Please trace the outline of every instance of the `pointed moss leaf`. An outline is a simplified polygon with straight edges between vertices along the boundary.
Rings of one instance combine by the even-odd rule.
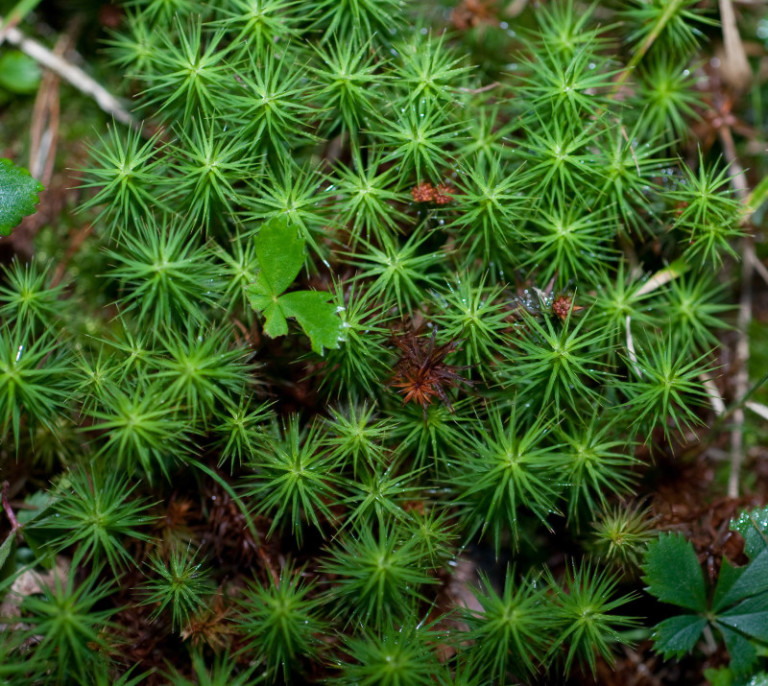
[[[1,572],[12,550],[16,533],[12,531],[6,538],[0,546],[0,572]]]
[[[693,649],[707,623],[705,618],[695,615],[686,614],[672,617],[659,623],[653,631],[654,649],[662,653],[665,658],[674,657],[680,657]]]
[[[39,199],[38,193],[45,187],[32,177],[26,169],[16,166],[10,159],[0,158],[0,235],[9,235],[12,229],[22,221],[23,217],[34,213]]]
[[[748,198],[747,207],[748,212],[751,214],[757,211],[760,207],[768,198],[768,175],[760,181],[750,194]]]
[[[645,556],[644,573],[643,580],[648,584],[647,591],[662,601],[692,610],[704,612],[707,608],[705,583],[703,573],[697,559],[691,543],[680,534],[667,533],[660,536],[649,544]]]
[[[757,652],[754,645],[746,638],[739,633],[725,626],[718,624],[718,627],[723,637],[731,659],[730,666],[733,672],[737,675],[745,675],[757,659]]]
[[[341,320],[337,314],[335,305],[329,301],[331,297],[330,293],[319,291],[300,291],[287,294],[281,297],[279,301],[285,315],[295,317],[305,332],[310,338],[313,351],[322,354],[324,348],[338,348],[342,324]]]
[[[754,559],[759,555],[761,551],[768,549],[768,505],[766,507],[754,510],[750,512],[746,511],[741,513],[737,520],[732,520],[730,528],[740,533],[745,540],[745,553],[750,559]]]
[[[254,285],[255,290],[267,295],[277,296],[284,292],[293,282],[304,264],[304,241],[285,216],[278,216],[264,224],[254,239],[256,255],[261,268]]]
[[[763,593],[768,591],[768,549],[761,552],[752,562],[743,569],[738,579],[734,581],[729,589],[713,608],[717,611],[740,600]],[[718,579],[718,589],[721,583]]]

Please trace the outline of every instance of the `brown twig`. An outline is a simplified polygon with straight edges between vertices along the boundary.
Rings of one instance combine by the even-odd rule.
[[[136,129],[141,130],[140,124],[125,108],[120,101],[80,68],[57,55],[41,44],[27,37],[16,27],[5,26],[7,42],[15,46],[38,63],[56,73],[61,77],[83,93],[93,98],[99,107],[119,121]]]
[[[93,225],[88,223],[77,231],[72,238],[63,260],[57,265],[50,287],[53,288],[59,284],[63,278],[68,264],[71,259],[78,251],[83,243],[93,230]]]
[[[464,88],[462,87],[456,89],[460,92],[467,93],[472,95],[481,93],[489,91],[499,86],[500,82],[497,81],[475,89]]]
[[[52,174],[58,136],[60,112],[59,86],[60,76],[51,70],[45,70],[34,105],[30,130],[30,156],[29,167],[31,175],[47,186]],[[71,25],[68,31],[59,37],[52,53],[60,58],[74,44],[76,35],[79,31],[79,21]]]
[[[753,261],[753,266],[758,275],[762,278],[764,282],[768,285],[768,269],[763,263],[760,259],[755,256],[755,258]]]
[[[4,481],[2,485],[2,495],[1,493],[2,506],[11,524],[11,532],[13,533],[19,530],[21,526],[17,519],[8,499],[8,493],[10,486],[9,481]]]
[[[241,321],[237,317],[233,316],[229,319],[241,333],[243,338],[241,339],[237,332],[235,332],[236,342],[239,346],[243,342],[250,347],[254,347],[254,343],[252,339],[251,333]]]
[[[748,363],[750,355],[750,344],[748,331],[752,316],[752,281],[754,265],[756,258],[753,241],[750,236],[745,236],[741,241],[742,268],[741,279],[741,292],[737,322],[737,338],[734,361],[736,368],[734,380],[734,397],[739,399],[745,396],[749,388]],[[730,452],[730,467],[727,492],[729,497],[738,498],[740,471],[744,456],[743,445],[743,434],[745,415],[744,408],[740,404],[733,413]],[[745,173],[737,158],[734,141],[730,127],[725,124],[718,129],[718,133],[725,157],[734,173],[731,177],[731,182],[736,192],[745,203],[748,195],[748,186]]]
[[[735,12],[731,0],[719,0],[720,15],[725,53],[720,70],[725,81],[732,87],[738,90],[742,90],[748,86],[751,80],[752,73],[738,29]]]
[[[262,544],[260,544],[257,549],[257,553],[268,571],[276,587],[280,586],[279,585],[279,576],[270,558],[267,554]]]

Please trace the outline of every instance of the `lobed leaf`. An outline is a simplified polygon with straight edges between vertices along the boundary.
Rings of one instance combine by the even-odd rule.
[[[288,333],[287,318],[294,317],[310,339],[313,351],[321,355],[324,348],[337,348],[342,330],[342,321],[337,315],[337,307],[330,302],[332,295],[325,291],[298,291],[281,295],[292,283],[300,271],[304,261],[305,240],[297,234],[286,217],[274,217],[264,225],[254,239],[256,255],[261,268],[254,282],[246,290],[252,307],[263,314],[265,318],[264,332],[272,338]]]
[[[707,610],[707,602],[705,582],[703,572],[696,557],[692,544],[680,533],[666,533],[650,543],[646,553],[643,579],[648,585],[647,590],[659,600],[692,610],[704,612]]]
[[[653,635],[654,643],[654,650],[661,652],[665,658],[674,657],[680,657],[689,652],[693,649],[707,623],[706,618],[695,615],[685,614],[672,617],[661,622],[655,627]]]

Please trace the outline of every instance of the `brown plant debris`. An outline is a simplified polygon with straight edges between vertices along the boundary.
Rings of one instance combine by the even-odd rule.
[[[453,340],[441,346],[435,346],[436,329],[433,328],[431,337],[427,339],[411,331],[394,339],[394,344],[401,350],[401,356],[396,365],[390,385],[396,388],[404,396],[403,405],[412,402],[420,404],[425,411],[435,398],[439,398],[452,412],[453,408],[447,393],[447,388],[472,384],[458,373],[463,368],[445,364],[445,358],[458,348],[458,343]]]

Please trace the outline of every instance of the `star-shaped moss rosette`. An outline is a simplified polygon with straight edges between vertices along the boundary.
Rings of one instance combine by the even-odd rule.
[[[324,348],[337,348],[341,337],[342,323],[331,300],[331,293],[324,291],[302,291],[284,292],[293,282],[304,264],[305,254],[305,241],[285,217],[277,217],[266,223],[254,238],[256,255],[261,268],[254,282],[246,288],[251,307],[265,316],[264,332],[271,337],[283,336],[288,332],[287,318],[294,317],[310,339],[313,351],[322,354]]]
[[[12,229],[20,223],[24,217],[35,213],[36,206],[39,202],[39,192],[44,190],[44,186],[30,175],[27,170],[14,164],[10,159],[0,158],[0,235],[9,236]]]

